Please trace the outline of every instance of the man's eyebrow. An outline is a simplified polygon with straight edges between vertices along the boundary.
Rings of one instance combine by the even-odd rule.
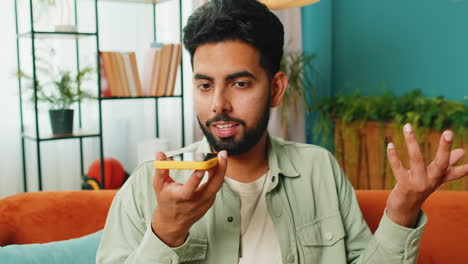
[[[225,80],[230,80],[242,77],[248,77],[253,79],[257,79],[255,75],[248,71],[240,71],[226,76]],[[194,79],[197,80],[203,80],[214,81],[214,78],[211,77],[203,74],[197,73],[194,75]]]
[[[194,75],[194,79],[197,80],[201,80],[199,79],[212,81],[214,80],[213,78],[206,75],[197,73],[197,74]]]
[[[255,75],[248,71],[242,71],[240,72],[234,73],[227,76],[226,79],[226,80],[230,80],[235,79],[241,77],[249,77],[253,79],[257,79]]]

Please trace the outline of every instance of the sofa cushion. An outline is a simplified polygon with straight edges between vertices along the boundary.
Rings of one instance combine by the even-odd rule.
[[[4,247],[0,247],[0,258],[2,264],[47,264],[64,263],[71,264],[78,263],[80,264],[95,263],[97,249],[102,235],[102,231],[97,232],[83,237],[68,240],[39,244],[13,245],[9,245]]]

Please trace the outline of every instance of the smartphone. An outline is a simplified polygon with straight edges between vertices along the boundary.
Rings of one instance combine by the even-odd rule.
[[[183,154],[167,157],[162,160],[158,160],[154,161],[154,168],[159,169],[168,169],[191,170],[207,170],[217,165],[218,160],[217,153],[215,153],[187,152],[189,153],[181,153]]]

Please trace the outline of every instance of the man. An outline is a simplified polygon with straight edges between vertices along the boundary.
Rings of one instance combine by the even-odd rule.
[[[182,173],[178,171],[154,170],[151,162],[143,163],[132,175],[116,196],[111,207],[97,257],[97,263],[374,263],[416,263],[419,243],[427,219],[420,209],[423,202],[441,183],[468,175],[468,165],[453,167],[463,155],[463,150],[450,151],[453,134],[450,130],[443,133],[436,159],[426,168],[410,124],[405,126],[404,133],[411,159],[411,170],[403,168],[393,145],[389,143],[388,156],[398,183],[389,196],[384,215],[376,232],[373,236],[363,219],[351,185],[331,154],[320,147],[284,141],[268,135],[267,131],[270,109],[280,104],[288,82],[287,77],[279,69],[283,45],[283,25],[264,5],[254,0],[213,0],[194,12],[184,30],[184,44],[192,58],[195,107],[199,123],[205,135],[203,140],[171,154],[193,151],[204,152],[218,152],[218,166],[208,171],[208,177],[201,171]],[[164,153],[157,153],[157,160],[165,157]]]

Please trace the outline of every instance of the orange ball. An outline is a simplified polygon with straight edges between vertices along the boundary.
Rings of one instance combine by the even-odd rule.
[[[121,163],[117,160],[113,158],[104,158],[104,166],[105,184],[104,189],[119,189],[124,183],[127,177],[127,175]],[[99,158],[93,162],[89,168],[87,176],[94,179],[101,185],[101,171],[100,167],[101,163]]]

